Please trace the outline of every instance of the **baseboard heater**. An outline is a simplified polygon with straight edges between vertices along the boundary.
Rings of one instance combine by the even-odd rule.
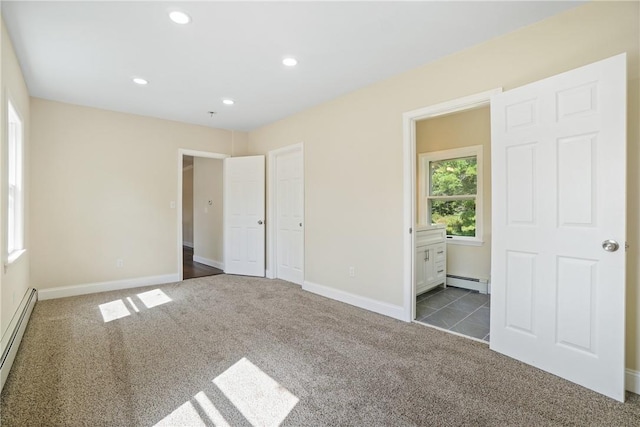
[[[0,361],[0,392],[3,388],[18,350],[21,341],[32,311],[37,299],[37,290],[32,288],[26,292],[1,341],[2,355]]]
[[[488,280],[486,279],[465,277],[461,276],[451,275],[447,275],[447,280],[446,282],[447,286],[452,286],[467,289],[474,290],[484,294],[487,294],[489,291]]]

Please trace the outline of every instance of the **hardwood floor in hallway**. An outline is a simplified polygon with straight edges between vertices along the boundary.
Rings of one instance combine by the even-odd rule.
[[[192,278],[211,276],[221,274],[225,273],[220,269],[203,264],[193,261],[193,256],[194,254],[193,249],[183,245],[183,278],[184,280]]]

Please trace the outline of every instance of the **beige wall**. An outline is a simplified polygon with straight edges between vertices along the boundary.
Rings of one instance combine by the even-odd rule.
[[[248,155],[248,143],[249,141],[247,132],[237,131],[232,131],[232,151],[231,155],[236,157],[239,156],[244,156]]]
[[[193,247],[194,238],[193,237],[194,225],[193,200],[194,192],[194,170],[193,165],[191,165],[183,170],[182,184],[183,186],[182,199],[182,234],[183,244],[187,244],[188,246]]]
[[[249,133],[250,154],[261,154],[273,149],[303,141],[305,146],[305,210],[306,214],[305,241],[305,280],[394,305],[401,305],[403,300],[403,172],[402,113],[499,87],[507,90],[623,52],[628,53],[629,105],[629,144],[628,239],[630,244],[628,277],[627,366],[633,369],[640,368],[640,356],[638,335],[640,319],[636,313],[639,303],[638,278],[640,227],[638,187],[640,182],[637,170],[640,166],[638,105],[639,55],[639,2],[592,2],[543,21],[341,97]],[[356,278],[347,277],[350,264],[356,267]]]
[[[222,130],[54,102],[33,98],[31,104],[32,123],[31,192],[32,261],[31,276],[33,285],[39,289],[178,273],[178,236],[177,209],[169,207],[171,202],[178,203],[179,148],[230,154],[232,147],[231,131]],[[123,267],[116,268],[117,258],[124,261]]]
[[[490,275],[491,263],[491,149],[490,112],[488,106],[463,112],[420,121],[416,125],[416,153],[425,153],[479,145],[483,145],[483,207],[482,218],[483,222],[482,235],[483,242],[482,246],[467,246],[447,242],[447,274],[467,277],[488,279]]]
[[[194,260],[202,263],[196,257],[203,258],[206,262],[223,263],[223,177],[222,160],[198,157],[194,158],[194,194],[193,198],[194,206]]]
[[[0,219],[0,256],[3,264],[7,258],[7,216],[3,213],[7,212],[7,194],[8,184],[6,175],[7,165],[7,121],[6,104],[9,98],[23,120],[24,150],[25,230],[25,248],[28,250],[6,269],[0,269],[0,336],[4,334],[26,291],[30,288],[29,271],[32,252],[32,242],[30,238],[30,228],[27,220],[30,208],[28,199],[29,183],[30,129],[30,108],[28,91],[10,39],[3,23],[0,18],[1,48],[1,70],[0,79],[1,95],[0,110],[1,124],[0,171],[3,171],[0,180]]]

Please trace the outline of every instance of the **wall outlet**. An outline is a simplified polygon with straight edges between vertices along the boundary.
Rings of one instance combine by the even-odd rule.
[[[122,268],[124,264],[123,261],[123,259],[118,259],[117,258],[116,263],[117,268]]]
[[[355,269],[352,265],[350,268],[349,266],[349,277],[355,277]]]

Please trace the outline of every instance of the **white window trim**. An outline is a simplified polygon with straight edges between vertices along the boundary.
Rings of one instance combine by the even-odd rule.
[[[418,216],[418,221],[420,225],[427,225],[430,223],[429,218],[429,213],[427,209],[428,184],[427,183],[429,167],[429,162],[458,158],[476,156],[477,160],[477,191],[475,196],[476,204],[476,237],[460,236],[447,236],[447,243],[459,245],[479,246],[483,244],[483,170],[483,146],[480,145],[466,147],[425,153],[419,153],[418,158],[419,175],[418,184],[419,193],[418,202],[419,211]]]
[[[14,219],[15,223],[14,233],[15,237],[14,247],[9,253],[9,231],[7,227],[7,238],[6,242],[7,254],[7,264],[10,264],[18,260],[22,254],[26,252],[25,248],[24,233],[25,218],[24,203],[24,184],[25,180],[24,171],[24,122],[14,103],[7,96],[6,106],[7,104],[7,133],[9,130],[9,124],[12,120],[16,120],[20,124],[17,130],[18,136],[18,146],[16,147],[19,164],[16,165],[18,178],[18,187],[17,198],[14,194],[14,203],[17,203],[17,208],[14,213],[16,214]],[[7,182],[10,182],[9,172],[10,168],[9,147],[7,149]],[[12,142],[7,140],[8,147]],[[8,187],[7,194],[7,198],[10,191]],[[6,212],[8,219],[10,213]],[[9,139],[9,133],[6,138]]]

